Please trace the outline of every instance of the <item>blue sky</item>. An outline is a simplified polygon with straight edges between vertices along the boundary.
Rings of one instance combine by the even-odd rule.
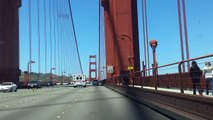
[[[181,59],[179,29],[178,23],[177,6],[177,0],[147,0],[148,27],[149,31],[149,40],[155,39],[158,40],[157,55],[158,64],[161,65],[174,62],[182,60]],[[213,53],[213,6],[213,0],[186,0],[186,4],[187,20],[189,47],[190,57],[192,58]],[[88,74],[89,62],[89,55],[98,55],[98,0],[71,0],[71,4],[73,13],[73,16],[78,44],[84,74]],[[22,0],[22,6],[20,9],[20,67],[23,72],[27,69],[27,63],[29,60],[28,33],[29,35],[28,14],[28,0]],[[32,25],[33,29],[32,33],[33,39],[33,49],[36,50],[37,42],[36,43],[37,35],[37,19],[36,4],[36,0],[32,0],[32,18],[33,16]],[[141,0],[138,0],[138,9],[140,48],[140,52],[141,62],[143,59],[143,41],[141,19]],[[68,72],[66,74],[76,72],[71,69],[78,67],[74,65],[76,61],[71,61],[67,68]],[[33,66],[32,71],[37,72],[37,62]],[[44,72],[44,61],[41,61],[41,71]],[[36,62],[37,56],[37,52],[35,51],[32,55]],[[68,10],[65,6],[64,10],[64,14],[68,14]],[[43,19],[43,12],[41,9],[41,22]],[[152,63],[151,51],[150,49],[150,62]],[[41,38],[43,39],[45,33],[41,33]],[[48,72],[51,66],[48,63]],[[71,25],[65,20],[67,22],[66,25]],[[67,0],[63,0],[64,4]],[[72,37],[72,35],[68,35],[68,37]],[[42,5],[44,0],[39,0],[42,1]],[[48,24],[47,28],[48,30],[49,26]],[[71,30],[69,27],[67,30]],[[72,60],[69,57],[68,60]],[[43,51],[44,47],[41,48]],[[49,40],[49,36],[47,35],[47,36]],[[43,57],[45,55],[42,53]]]

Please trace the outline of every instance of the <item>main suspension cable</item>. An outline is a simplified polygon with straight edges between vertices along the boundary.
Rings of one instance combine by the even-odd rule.
[[[73,18],[71,6],[71,4],[70,0],[68,0],[69,5],[69,9],[71,18],[71,22],[74,35],[75,44],[77,49],[78,58],[80,66],[81,72],[83,74],[82,66],[80,57],[80,53],[79,52],[77,40],[75,30]]]

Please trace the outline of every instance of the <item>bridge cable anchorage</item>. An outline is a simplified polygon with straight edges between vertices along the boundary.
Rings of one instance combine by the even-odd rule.
[[[80,57],[80,53],[79,52],[77,40],[75,30],[73,18],[71,6],[71,4],[70,0],[68,0],[70,13],[71,19],[72,27],[74,34],[75,43],[77,50],[78,58],[80,66],[81,72],[83,74],[82,66]]]

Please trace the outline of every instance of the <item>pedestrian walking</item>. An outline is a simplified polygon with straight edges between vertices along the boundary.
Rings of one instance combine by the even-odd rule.
[[[209,84],[211,86],[212,92],[212,96],[213,94],[213,67],[212,67],[210,62],[206,61],[208,62],[205,62],[205,67],[203,69],[203,77],[205,78],[206,90],[206,95],[210,94],[209,93]]]
[[[191,65],[192,63],[192,66],[190,68],[190,76],[192,81],[193,87],[193,94],[196,95],[196,88],[197,88],[200,95],[202,95],[202,91],[200,85],[200,79],[202,76],[202,72],[196,62],[197,61],[192,61]]]

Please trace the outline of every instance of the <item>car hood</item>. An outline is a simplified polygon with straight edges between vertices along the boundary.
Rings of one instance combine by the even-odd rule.
[[[8,88],[13,87],[9,85],[3,86],[0,85],[0,88]]]

